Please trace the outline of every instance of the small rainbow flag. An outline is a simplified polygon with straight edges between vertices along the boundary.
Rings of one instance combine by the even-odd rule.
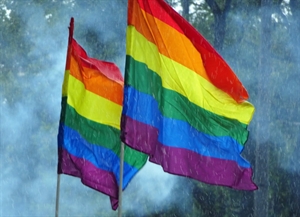
[[[227,186],[235,189],[246,190],[254,190],[258,188],[252,181],[253,172],[249,163],[240,155],[248,138],[248,132],[247,127],[251,120],[255,109],[252,104],[246,101],[248,97],[247,91],[234,73],[222,58],[199,32],[195,29],[163,0],[129,0],[128,15],[124,98],[121,127],[121,138],[124,143],[133,148],[149,155],[151,161],[162,166],[165,172],[192,178],[209,184]]]
[[[121,146],[120,133],[120,121],[122,108],[123,94],[123,78],[118,68],[115,64],[98,60],[88,57],[84,50],[73,38],[74,18],[71,19],[68,50],[66,68],[62,91],[62,105],[58,137],[58,174],[67,174],[81,178],[82,183],[109,196],[110,196],[112,208],[115,210],[118,206],[118,195],[120,167],[120,150]],[[129,147],[125,147],[124,154],[123,191],[132,178],[146,162],[148,156]]]

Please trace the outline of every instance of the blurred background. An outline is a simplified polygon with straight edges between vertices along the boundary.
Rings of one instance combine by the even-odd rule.
[[[279,216],[283,217],[300,216],[300,42],[300,0],[169,0],[168,3],[187,19],[216,49],[236,73],[250,94],[249,101],[257,108],[254,117],[249,126],[250,135],[242,155],[251,163],[254,171],[254,180],[260,189],[254,192],[238,191],[228,188],[208,185],[186,178],[164,173],[161,167],[148,162],[130,183],[123,194],[123,216],[168,217],[179,216],[230,217],[234,216],[257,217]],[[54,216],[55,210],[57,167],[57,135],[61,104],[61,90],[65,66],[68,36],[68,28],[71,16],[75,18],[74,38],[84,47],[89,56],[116,63],[124,74],[125,62],[125,45],[127,14],[127,0],[24,0],[20,1],[0,0],[0,174],[0,217]],[[105,217],[117,216],[117,212],[111,210],[110,202],[108,197],[81,184],[78,178],[61,175],[59,216]]]

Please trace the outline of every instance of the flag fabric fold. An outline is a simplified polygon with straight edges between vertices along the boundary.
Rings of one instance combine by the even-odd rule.
[[[126,61],[124,95],[121,125],[121,138],[124,143],[133,148],[149,155],[150,161],[161,165],[166,172],[192,178],[209,184],[220,185],[242,190],[254,190],[258,187],[252,181],[253,172],[249,162],[244,159],[241,154],[248,137],[247,127],[251,121],[254,111],[253,105],[246,101],[248,97],[248,93],[238,78],[227,64],[199,32],[195,29],[163,0],[128,0],[128,21],[126,41]]]
[[[120,133],[120,122],[123,98],[123,78],[121,72],[115,64],[108,62],[102,61],[88,57],[85,51],[73,38],[74,19],[72,18],[70,24],[70,31],[65,74],[62,91],[61,113],[58,136],[58,174],[66,174],[80,178],[83,184],[109,196],[111,201],[112,209],[117,209],[118,205],[118,196],[120,165],[120,150],[121,146]],[[123,184],[122,188],[125,189],[129,182],[133,177],[146,162],[148,156],[129,147],[125,147],[124,154]]]

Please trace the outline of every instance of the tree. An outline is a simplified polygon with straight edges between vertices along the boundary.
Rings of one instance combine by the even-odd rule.
[[[300,216],[300,196],[299,187],[300,107],[299,83],[300,55],[300,0],[208,0],[204,1],[188,0],[168,0],[216,48],[242,81],[249,93],[251,102],[257,108],[249,128],[250,135],[242,155],[250,161],[256,174],[254,178],[260,189],[256,192],[243,192],[221,187],[208,185],[181,177],[172,190],[170,201],[163,209],[151,209],[147,203],[137,208],[142,216],[294,216]],[[126,0],[101,1],[97,0],[86,1],[76,0],[54,1],[42,0],[14,1],[2,0],[0,4],[0,115],[1,169],[5,175],[3,184],[9,183],[9,200],[3,202],[5,207],[11,207],[15,204],[19,204],[15,215],[22,213],[29,216],[33,213],[40,216],[53,210],[54,204],[47,210],[41,206],[37,208],[22,208],[21,203],[36,203],[29,191],[36,196],[40,193],[31,188],[33,183],[41,183],[45,186],[51,188],[47,183],[50,177],[49,168],[55,171],[56,163],[56,150],[57,122],[59,114],[61,82],[63,75],[67,42],[67,29],[71,15],[75,17],[75,38],[86,50],[89,55],[96,58],[115,62],[122,66],[125,54]],[[88,199],[88,195],[76,195],[75,207],[69,207],[69,215],[73,214],[77,204]],[[101,196],[95,193],[88,202],[88,206],[82,213],[92,210],[91,204]],[[132,192],[132,198],[147,197],[139,192]],[[100,207],[98,211],[90,215],[107,214]],[[124,216],[135,216],[134,213],[124,211]],[[188,202],[189,206],[183,206],[181,201]],[[45,190],[46,197],[50,197]]]
[[[258,76],[258,102],[259,110],[257,111],[259,118],[258,123],[256,128],[257,132],[256,147],[256,172],[255,172],[257,183],[260,187],[260,190],[256,191],[254,197],[254,216],[268,216],[269,192],[269,184],[268,186],[269,178],[269,144],[264,145],[263,141],[267,141],[270,133],[269,129],[270,119],[270,105],[269,82],[270,72],[271,66],[270,62],[271,36],[271,16],[272,12],[268,9],[271,5],[271,0],[261,0],[261,29],[260,62],[260,70]]]
[[[181,4],[183,9],[182,11],[182,15],[188,22],[189,20],[189,16],[190,14],[189,9],[191,2],[191,0],[181,0]]]
[[[223,47],[226,30],[226,21],[228,14],[230,10],[232,0],[226,0],[222,9],[215,0],[205,0],[205,1],[209,6],[214,16],[214,27],[213,25],[214,33],[214,46],[218,51],[222,51]]]

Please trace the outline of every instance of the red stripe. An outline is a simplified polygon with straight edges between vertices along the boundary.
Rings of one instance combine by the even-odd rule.
[[[138,4],[141,9],[164,22],[176,29],[183,34],[190,38],[192,42],[201,55],[208,76],[212,83],[217,87],[227,93],[234,98],[237,102],[241,102],[248,99],[248,94],[246,90],[241,83],[238,78],[231,69],[228,65],[223,59],[214,49],[202,35],[181,16],[166,3],[162,0],[153,0],[149,1],[141,0],[129,0],[129,9],[134,6],[134,4]],[[128,16],[133,16],[135,15],[128,14]]]
[[[83,66],[88,68],[95,69],[97,70],[110,79],[114,81],[123,85],[123,81],[124,81],[123,77],[119,69],[114,63],[103,61],[88,57],[88,56],[84,49],[77,43],[75,39],[73,39],[72,44],[72,55],[78,57],[77,62],[78,62]]]

